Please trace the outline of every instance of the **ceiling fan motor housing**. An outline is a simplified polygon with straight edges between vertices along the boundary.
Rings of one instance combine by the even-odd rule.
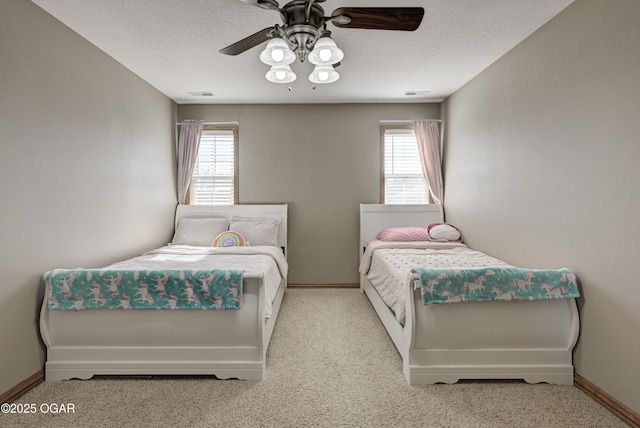
[[[315,41],[318,30],[323,26],[324,12],[323,8],[315,3],[311,3],[311,7],[308,7],[309,2],[302,0],[296,0],[285,5],[282,10],[286,20],[284,27],[285,32],[290,41],[295,45],[295,50],[301,63],[305,61]]]

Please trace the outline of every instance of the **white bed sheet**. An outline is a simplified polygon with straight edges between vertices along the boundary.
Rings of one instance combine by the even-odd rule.
[[[263,274],[265,287],[265,318],[270,318],[272,314],[273,303],[283,278],[287,277],[288,265],[281,249],[277,247],[265,246],[223,247],[202,247],[182,245],[170,245],[153,250],[139,256],[107,266],[108,269],[134,269],[157,270],[186,269],[186,270],[207,269],[243,270],[245,275]]]
[[[470,249],[466,245],[459,243],[423,242],[388,242],[374,241],[368,245],[360,265],[360,272],[365,275],[384,301],[394,312],[397,320],[404,326],[406,314],[406,293],[405,289],[408,274],[416,267],[447,268],[462,268],[500,266],[511,266],[505,262],[478,251]]]

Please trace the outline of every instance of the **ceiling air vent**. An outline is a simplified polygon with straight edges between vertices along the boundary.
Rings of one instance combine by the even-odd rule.
[[[423,90],[421,91],[407,91],[403,94],[406,96],[427,96],[432,91],[427,90]]]
[[[214,93],[212,92],[188,92],[191,96],[198,97],[214,97]]]

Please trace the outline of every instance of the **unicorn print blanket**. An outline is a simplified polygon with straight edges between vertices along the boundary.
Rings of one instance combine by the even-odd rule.
[[[413,273],[419,275],[420,281],[415,283],[415,288],[420,288],[423,303],[427,305],[442,303],[456,303],[470,301],[525,301],[580,297],[575,276],[569,269],[547,270],[537,270],[514,267],[488,267],[457,269],[447,268],[424,268],[418,267],[413,269]]]
[[[190,309],[235,310],[241,309],[243,272],[236,270],[139,270],[85,269],[65,270],[57,269],[44,276],[48,291],[48,310],[119,309]]]

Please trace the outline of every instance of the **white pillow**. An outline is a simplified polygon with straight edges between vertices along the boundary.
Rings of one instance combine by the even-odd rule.
[[[244,237],[246,245],[256,246],[260,245],[277,246],[277,242],[280,218],[239,218],[235,217],[230,220],[229,230],[235,232],[239,233]]]
[[[213,241],[219,234],[228,230],[229,219],[220,217],[204,218],[195,218],[181,217],[178,222],[178,226],[171,244],[176,245],[211,246]]]
[[[462,242],[461,234],[458,228],[450,224],[444,223],[433,223],[426,227],[427,234],[429,239],[435,241],[443,241]]]

